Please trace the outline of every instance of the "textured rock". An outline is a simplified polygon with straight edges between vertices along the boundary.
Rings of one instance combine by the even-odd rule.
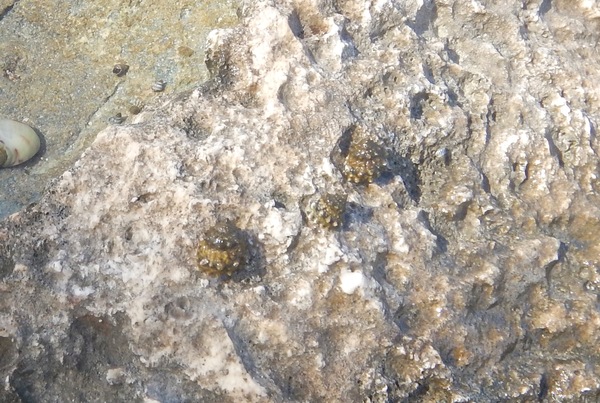
[[[206,53],[211,80],[135,117],[133,123],[104,129],[76,164],[50,185],[42,200],[0,223],[0,351],[7,351],[0,362],[6,400],[193,401],[404,401],[595,400],[600,394],[598,341],[600,334],[599,298],[598,117],[598,10],[591,2],[362,1],[250,3],[240,10],[243,26],[211,32]],[[247,241],[244,267],[230,277],[212,278],[197,269],[196,247],[215,224],[230,220]],[[324,194],[348,195],[338,229],[311,221],[306,209]],[[369,170],[368,181],[350,181],[343,169],[353,151],[351,134],[356,127],[380,150],[356,153],[357,167]],[[375,165],[364,162],[364,155],[376,158]]]
[[[206,36],[212,29],[232,26],[238,22],[236,14],[237,2],[203,1],[199,7],[194,0],[175,0],[167,2],[133,0],[125,2],[117,0],[78,1],[62,0],[0,0],[0,117],[21,121],[37,129],[43,137],[43,150],[34,161],[15,169],[0,169],[0,219],[39,199],[50,180],[60,175],[77,160],[99,132],[111,122],[119,122],[111,118],[118,114],[131,120],[133,105],[153,105],[163,100],[151,90],[152,83],[159,79],[167,81],[166,94],[191,88],[209,77],[203,62]],[[126,74],[118,76],[112,71],[116,63],[130,66]]]

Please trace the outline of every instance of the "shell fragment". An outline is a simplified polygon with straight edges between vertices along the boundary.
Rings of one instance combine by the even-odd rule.
[[[7,119],[0,119],[0,167],[11,167],[22,163],[32,158],[40,150],[40,139],[36,132],[31,127],[19,122]]]

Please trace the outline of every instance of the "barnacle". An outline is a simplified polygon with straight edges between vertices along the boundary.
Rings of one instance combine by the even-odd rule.
[[[235,272],[244,268],[249,263],[249,243],[247,238],[241,230],[229,221],[224,221],[216,224],[206,232],[203,238],[199,243],[196,254],[198,269],[210,275],[218,276],[223,275],[230,276]]]
[[[366,185],[375,181],[387,168],[387,153],[383,146],[369,137],[365,130],[360,126],[354,126],[343,134],[336,147],[332,152],[332,160],[341,172],[346,181],[357,184]]]
[[[137,99],[134,99],[129,106],[128,110],[132,115],[136,115],[140,113],[142,110],[144,106],[144,105],[141,100]]]
[[[341,228],[343,224],[343,218],[346,208],[347,194],[337,194],[327,193],[320,196],[318,200],[312,204],[309,213],[310,218],[316,223],[324,228],[332,230]]]

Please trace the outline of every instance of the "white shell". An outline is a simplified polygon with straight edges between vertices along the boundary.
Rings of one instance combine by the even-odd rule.
[[[11,167],[22,163],[30,159],[39,151],[40,145],[40,139],[36,132],[30,127],[22,123],[7,119],[0,119],[0,167]]]
[[[164,91],[165,88],[167,83],[163,80],[157,80],[157,81],[153,83],[151,87],[152,91],[156,92],[160,92]]]

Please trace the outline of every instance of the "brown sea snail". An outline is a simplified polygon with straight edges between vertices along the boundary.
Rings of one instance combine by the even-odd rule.
[[[384,148],[372,139],[364,138],[353,138],[347,155],[344,164],[342,173],[346,180],[352,183],[366,185],[375,181],[387,168],[386,154]]]
[[[199,242],[196,254],[198,269],[210,275],[216,276],[225,275],[230,276],[237,271],[245,268],[249,261],[249,243],[247,238],[243,232],[230,221],[224,221],[217,224],[208,230],[201,241]]]
[[[310,207],[309,212],[309,217],[317,224],[326,229],[333,230],[339,230],[343,225],[343,218],[346,209],[347,195],[345,194],[331,193],[325,193],[318,198]]]
[[[346,182],[359,185],[368,185],[374,182],[381,177],[383,173],[389,171],[388,162],[389,155],[387,149],[379,142],[378,137],[364,126],[356,124],[344,131],[329,155],[334,165],[341,173]]]
[[[22,163],[32,158],[40,150],[40,139],[37,133],[31,127],[19,122],[7,119],[0,119],[0,167],[11,167]]]

